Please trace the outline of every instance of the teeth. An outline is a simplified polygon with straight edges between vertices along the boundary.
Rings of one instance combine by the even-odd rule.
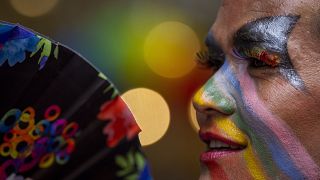
[[[232,148],[230,149],[238,149],[238,147],[233,145],[229,146]]]
[[[239,149],[239,148],[238,146],[230,145],[229,145],[220,141],[212,140],[211,142],[210,140],[209,148],[212,149],[226,148],[233,149]]]
[[[209,148],[213,149],[220,148],[227,148],[234,149],[238,149],[238,147],[233,145],[229,145],[224,143],[220,141],[215,140],[211,140],[209,146]]]
[[[216,148],[216,141],[212,140],[211,142],[210,140],[210,144],[209,147],[212,148]]]
[[[216,144],[216,148],[218,148],[222,147],[222,142],[218,141],[216,141],[215,146]]]
[[[223,142],[221,147],[226,148],[228,148],[230,146],[224,143]]]

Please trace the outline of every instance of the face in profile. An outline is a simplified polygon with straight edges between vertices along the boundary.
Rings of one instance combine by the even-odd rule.
[[[217,18],[208,35],[206,42],[208,49],[207,55],[200,58],[200,63],[208,65],[213,71],[213,75],[194,96],[193,101],[197,114],[197,119],[200,126],[200,139],[207,144],[208,149],[200,155],[202,170],[200,179],[320,179],[320,77],[320,3],[316,0],[265,1],[259,0],[224,0],[220,8]]]

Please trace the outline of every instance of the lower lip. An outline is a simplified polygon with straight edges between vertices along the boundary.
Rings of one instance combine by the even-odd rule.
[[[203,163],[206,163],[214,161],[220,158],[226,157],[240,152],[242,150],[209,150],[209,151],[202,153],[200,157],[200,161]]]

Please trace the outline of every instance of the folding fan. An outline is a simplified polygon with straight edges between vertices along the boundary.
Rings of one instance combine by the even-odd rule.
[[[117,179],[133,180],[138,179],[151,179],[147,162],[142,152],[137,135],[140,130],[127,106],[121,99],[118,92],[110,81],[102,73],[98,71],[77,53],[62,45],[19,25],[0,22],[0,179]]]

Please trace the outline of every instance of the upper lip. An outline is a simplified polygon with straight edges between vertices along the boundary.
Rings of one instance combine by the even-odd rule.
[[[200,131],[199,133],[200,139],[210,147],[210,143],[213,141],[218,141],[223,143],[231,147],[235,147],[237,149],[243,149],[248,145],[243,143],[241,144],[223,136],[216,133],[208,132],[202,132]]]

